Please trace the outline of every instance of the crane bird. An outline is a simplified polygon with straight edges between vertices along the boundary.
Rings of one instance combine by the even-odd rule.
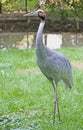
[[[60,113],[58,101],[57,86],[58,82],[62,80],[63,80],[64,84],[65,84],[66,88],[71,88],[73,86],[73,82],[72,69],[71,65],[68,59],[62,54],[50,49],[43,44],[43,38],[42,40],[43,30],[44,28],[46,15],[44,11],[42,10],[37,10],[37,11],[26,14],[23,16],[38,16],[41,20],[38,30],[36,38],[36,48],[37,62],[39,67],[41,71],[47,78],[52,84],[54,91],[55,96],[54,99],[54,109],[53,120],[53,124],[55,123],[56,107],[57,107],[58,114],[59,120],[60,121],[61,121],[60,118]]]

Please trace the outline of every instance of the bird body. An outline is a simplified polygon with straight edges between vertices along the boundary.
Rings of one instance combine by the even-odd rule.
[[[63,80],[64,84],[65,82],[66,88],[71,88],[73,85],[72,68],[70,63],[67,57],[62,54],[50,49],[43,44],[43,38],[42,38],[44,26],[45,26],[45,17],[46,15],[44,11],[42,10],[38,10],[38,11],[27,14],[24,15],[27,16],[38,16],[42,19],[41,20],[38,30],[36,38],[36,48],[37,62],[39,67],[41,71],[47,78],[52,84],[52,85],[54,89],[55,98],[54,99],[54,110],[53,123],[54,125],[55,121],[56,107],[57,107],[59,119],[60,122],[60,112],[59,107],[58,100],[57,85],[59,81]]]
[[[45,23],[40,23],[39,28],[37,33],[36,42],[36,46],[37,62],[39,67],[42,72],[52,84],[53,80],[54,80],[56,84],[57,83],[61,80],[63,80],[64,84],[65,82],[66,87],[70,87],[71,88],[73,84],[73,80],[72,76],[71,65],[68,59],[62,54],[52,50],[47,47],[43,44],[42,37],[43,30]]]

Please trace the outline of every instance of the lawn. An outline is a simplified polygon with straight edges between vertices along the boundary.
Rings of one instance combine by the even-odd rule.
[[[35,49],[20,50],[14,49],[9,49],[7,50],[0,50],[0,130],[83,130],[83,69],[78,67],[73,66],[74,86],[71,90],[67,91],[65,89],[63,82],[59,83],[58,86],[59,102],[60,106],[60,110],[62,122],[60,125],[58,121],[58,117],[56,114],[56,121],[54,127],[52,123],[53,113],[53,103],[54,95],[52,86],[50,83],[43,75],[40,71],[36,63],[36,58]],[[66,47],[67,48],[62,48],[56,51],[58,51],[64,53],[70,60],[72,64],[72,62],[83,63],[83,47],[74,48],[70,48]]]

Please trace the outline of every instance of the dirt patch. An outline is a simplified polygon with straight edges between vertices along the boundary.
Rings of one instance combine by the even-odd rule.
[[[19,74],[20,73],[24,73],[22,74],[27,73],[28,73],[32,72],[36,74],[40,74],[41,72],[39,68],[30,68],[28,69],[18,69]],[[71,61],[72,66],[79,69],[83,69],[83,62],[81,62],[73,61],[72,63]]]
[[[18,72],[21,73],[27,73],[34,72],[35,74],[39,74],[40,72],[39,68],[31,68],[27,69],[19,69]]]
[[[74,61],[70,63],[72,64],[72,66],[79,69],[83,69],[83,62],[80,62]]]

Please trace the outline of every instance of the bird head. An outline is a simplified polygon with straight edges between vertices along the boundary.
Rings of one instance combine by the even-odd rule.
[[[46,15],[44,11],[42,10],[36,10],[38,11],[28,13],[28,14],[23,15],[26,16],[37,16],[41,18],[43,20],[45,20]]]

